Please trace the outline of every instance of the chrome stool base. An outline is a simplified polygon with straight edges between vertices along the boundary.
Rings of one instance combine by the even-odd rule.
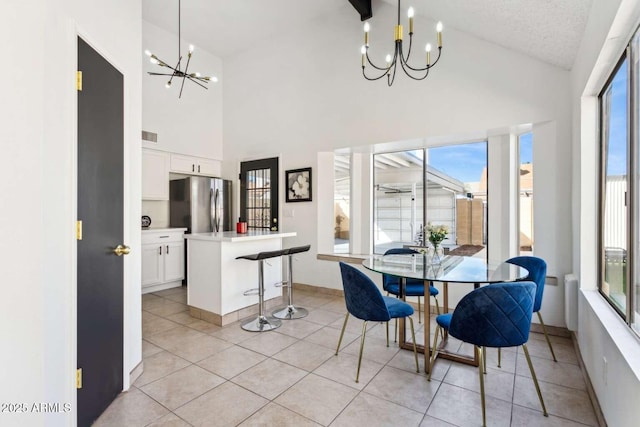
[[[308,310],[304,308],[300,308],[290,305],[274,312],[273,311],[272,316],[279,319],[288,319],[286,320],[305,318],[308,314]]]
[[[264,316],[258,316],[257,318],[242,325],[241,328],[248,331],[253,332],[259,332],[272,330],[276,329],[281,326],[281,320],[273,318],[268,318]]]

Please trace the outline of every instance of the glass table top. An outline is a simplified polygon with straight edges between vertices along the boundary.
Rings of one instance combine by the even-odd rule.
[[[524,278],[528,275],[528,271],[521,267],[504,262],[487,262],[484,258],[457,256],[444,256],[440,264],[431,264],[431,257],[421,253],[416,254],[373,255],[363,261],[363,267],[373,271],[394,276],[414,279],[443,282],[476,283],[486,283],[509,282]]]

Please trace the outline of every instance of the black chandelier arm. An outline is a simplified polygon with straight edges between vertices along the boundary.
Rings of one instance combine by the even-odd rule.
[[[379,67],[372,62],[368,54],[368,47],[366,47],[366,56],[365,54],[368,64],[370,65],[374,68],[381,71],[385,71],[385,73],[389,71],[390,67]]]
[[[428,76],[429,72],[429,68],[427,68],[423,70],[415,70],[406,64],[405,63],[401,63],[402,68],[406,75],[414,80],[423,80]],[[425,71],[425,75],[417,77],[411,74],[412,71],[418,71],[416,72]]]
[[[173,73],[164,73],[148,72],[149,75],[160,76],[171,76],[175,74]]]
[[[436,65],[440,58],[441,57],[442,47],[438,47],[438,55],[436,59],[433,63],[429,64],[425,67],[421,68],[411,67],[405,60],[404,65],[410,70],[418,72],[427,71]]]
[[[185,77],[189,80],[205,89],[207,89],[209,88],[198,81],[196,80],[199,78],[194,78],[188,75],[185,75]]]
[[[392,64],[393,68],[393,72],[392,75],[388,74],[387,75],[387,82],[389,87],[393,85],[396,76],[397,66],[397,61],[395,57],[394,60]],[[402,61],[400,61],[401,63],[402,65]]]
[[[191,57],[191,52],[189,52],[187,62],[185,66],[185,68],[182,81],[180,90],[179,95],[179,97],[180,99],[183,91],[185,79],[188,77],[188,69]]]
[[[411,53],[412,45],[412,32],[409,36],[409,46],[406,58],[403,56],[402,51],[402,42],[398,43],[400,44],[399,48],[400,52],[400,58],[401,56],[403,62],[408,65],[408,61],[410,57]]]
[[[384,77],[388,74],[388,70],[376,77],[369,77],[367,76],[365,71],[365,67],[363,65],[362,70],[362,72],[365,79],[371,81],[375,81],[380,79]]]

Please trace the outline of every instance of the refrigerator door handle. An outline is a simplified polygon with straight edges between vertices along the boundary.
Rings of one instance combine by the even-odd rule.
[[[220,189],[216,189],[215,192],[215,211],[216,209],[215,216],[216,232],[220,231],[220,207],[221,209],[219,197],[220,199],[219,190]]]
[[[215,198],[213,194],[213,188],[209,190],[209,207],[210,213],[209,211],[209,216],[211,223],[211,230],[215,233],[217,232],[216,227],[216,209],[215,202],[216,202]]]

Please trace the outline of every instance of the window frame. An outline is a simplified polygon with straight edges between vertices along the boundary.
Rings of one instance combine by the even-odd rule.
[[[636,98],[634,91],[637,86],[633,71],[640,72],[633,63],[632,41],[630,41],[617,62],[598,95],[598,136],[599,140],[598,185],[598,218],[597,222],[598,232],[598,264],[597,271],[598,277],[597,284],[599,293],[602,297],[636,334],[640,335],[632,326],[633,323],[636,261],[634,248],[638,241],[636,234],[640,228],[640,223],[636,222],[635,214],[640,200],[640,195],[636,194],[636,187],[635,183],[638,178],[637,166],[638,162],[635,158],[639,143],[635,129],[636,123],[635,115],[637,111]],[[626,229],[626,253],[627,265],[624,277],[627,284],[627,288],[625,296],[626,304],[624,311],[614,303],[612,298],[606,295],[602,288],[605,275],[605,228],[604,224],[605,214],[606,164],[608,160],[605,142],[609,142],[605,133],[610,129],[605,123],[605,119],[604,96],[611,87],[615,78],[626,60],[627,64],[626,129],[626,151],[627,185],[625,197]]]

